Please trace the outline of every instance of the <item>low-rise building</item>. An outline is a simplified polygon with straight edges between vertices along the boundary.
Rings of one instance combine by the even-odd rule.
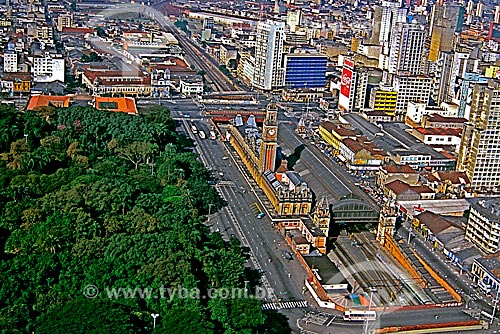
[[[446,145],[456,147],[461,144],[461,137],[462,129],[458,128],[429,128],[420,127],[409,130],[410,135],[411,134],[422,142],[427,145]]]
[[[319,125],[319,133],[321,137],[331,148],[334,155],[338,155],[340,150],[340,145],[343,140],[348,138],[355,139],[358,134],[357,132],[344,124],[336,124],[327,121]]]
[[[385,185],[384,189],[384,193],[387,197],[392,199],[396,201],[409,201],[422,199],[423,200],[435,199],[435,192],[427,186],[411,186],[404,182],[399,180],[395,180]]]
[[[94,102],[94,107],[99,110],[104,110],[116,112],[122,112],[130,114],[137,114],[137,110],[134,99],[130,97],[95,97]]]
[[[130,96],[150,96],[152,91],[150,76],[146,76],[140,72],[105,71],[91,71],[87,70],[82,75],[82,84],[86,86],[93,95]]]
[[[421,123],[422,127],[427,128],[455,128],[464,129],[464,124],[468,121],[464,118],[456,117],[446,117],[439,114],[431,114],[429,115],[423,115]]]
[[[381,167],[378,173],[377,180],[377,185],[383,186],[396,180],[402,181],[410,185],[417,185],[419,182],[419,175],[417,171],[408,165],[404,164],[403,165],[393,164],[389,164]]]
[[[48,106],[60,108],[65,108],[69,107],[71,97],[67,96],[60,96],[40,95],[36,95],[31,97],[27,106],[26,110],[34,110],[41,107],[48,107]]]
[[[28,72],[18,72],[16,73],[5,73],[1,79],[1,83],[2,91],[15,94],[18,93],[29,93],[31,89],[31,74]]]
[[[203,80],[201,76],[197,75],[195,76],[184,76],[179,78],[179,89],[181,94],[189,95],[198,94],[202,94],[203,92]]]
[[[486,255],[486,256],[475,259],[472,265],[472,270],[473,280],[483,292],[489,294],[495,291],[496,292],[500,286],[500,256],[499,252],[494,254]]]
[[[358,135],[355,139],[349,138],[343,139],[340,144],[338,157],[346,163],[346,165],[349,169],[362,170],[379,170],[389,155],[366,138]]]
[[[437,193],[441,194],[445,194],[454,198],[462,198],[465,196],[467,187],[470,187],[470,181],[465,172],[451,171],[436,171],[431,173],[425,173],[421,174],[421,176],[423,183],[433,189]]]

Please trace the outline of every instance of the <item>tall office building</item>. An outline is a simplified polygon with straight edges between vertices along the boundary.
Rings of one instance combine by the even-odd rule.
[[[450,52],[454,49],[455,39],[455,33],[460,33],[462,29],[465,11],[463,7],[457,4],[444,4],[439,2],[433,5],[432,9],[429,34],[430,34],[430,41],[429,60],[433,62],[438,61],[439,52]]]
[[[394,89],[397,93],[395,113],[395,121],[401,122],[405,121],[408,106],[408,102],[413,101],[418,101],[427,104],[429,103],[429,99],[432,86],[432,79],[427,76],[396,76],[394,79]]]
[[[484,6],[482,2],[480,1],[479,1],[476,8],[475,16],[478,17],[482,17],[484,13]]]
[[[327,56],[319,54],[305,53],[291,53],[284,56],[285,80],[285,88],[294,89],[324,88],[326,84],[326,80]]]
[[[270,20],[266,21],[260,21],[257,26],[255,54],[255,67],[253,81],[253,86],[259,89],[269,91],[284,86],[284,70],[282,65],[283,51],[283,43],[285,39],[285,22],[277,22]]]
[[[422,65],[424,50],[424,44],[426,36],[425,27],[419,24],[407,23],[397,23],[393,32],[392,31],[391,45],[388,62],[388,70],[390,74],[413,75],[423,74],[422,73],[423,66]]]
[[[391,40],[391,35],[394,30],[395,25],[398,23],[402,23],[406,22],[407,18],[407,8],[401,8],[401,2],[382,1],[381,9],[381,14],[374,16],[374,21],[376,17],[381,22],[373,22],[377,26],[376,30],[379,31],[379,42],[384,48],[383,52],[388,53]]]
[[[464,127],[457,165],[457,170],[461,171],[465,171],[471,182],[471,187],[477,190],[491,191],[500,187],[500,82],[492,79],[486,84],[476,84],[473,90],[472,103],[469,121]]]
[[[443,102],[448,102],[453,100],[459,98],[461,86],[461,79],[458,79],[464,77],[467,70],[469,55],[469,53],[459,52],[439,52],[439,57],[433,72],[433,90],[431,94],[431,98],[438,106]]]

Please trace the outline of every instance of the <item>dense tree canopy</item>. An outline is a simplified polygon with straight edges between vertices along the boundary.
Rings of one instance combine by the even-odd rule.
[[[235,238],[227,242],[217,233],[211,233],[202,221],[210,206],[219,209],[225,204],[208,183],[210,176],[187,145],[188,141],[175,132],[176,125],[167,111],[157,107],[145,116],[134,116],[79,107],[63,109],[44,108],[40,110],[18,113],[5,107],[0,107],[0,273],[0,333],[153,333],[152,314],[159,313],[154,333],[260,333],[267,322],[260,308],[260,301],[249,296],[232,299],[205,297],[211,289],[242,288],[253,273],[244,267],[248,256]],[[179,293],[182,289],[200,292],[187,298]]]

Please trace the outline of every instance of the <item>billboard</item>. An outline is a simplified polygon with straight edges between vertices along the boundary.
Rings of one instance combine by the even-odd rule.
[[[347,67],[351,69],[354,69],[355,64],[354,61],[350,60],[351,59],[344,58],[343,65],[345,67]]]
[[[352,74],[353,74],[352,70],[344,66],[342,70],[341,82],[340,89],[340,93],[346,97],[349,97],[351,88],[352,80]]]

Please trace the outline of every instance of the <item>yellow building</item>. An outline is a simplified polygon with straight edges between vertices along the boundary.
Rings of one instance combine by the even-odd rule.
[[[356,131],[350,129],[345,127],[345,125],[341,125],[326,121],[319,125],[319,133],[321,137],[332,149],[333,154],[336,155],[339,153],[340,148],[340,144],[343,139],[350,138],[355,139],[358,134]]]
[[[370,99],[370,107],[375,111],[381,111],[385,113],[390,116],[394,116],[396,107],[397,95],[397,91],[393,91],[384,89],[377,89],[372,91]]]
[[[488,78],[497,78],[500,74],[499,70],[500,68],[499,66],[495,66],[491,65],[485,70],[485,77]],[[497,74],[498,72],[498,76]]]
[[[293,217],[308,216],[311,211],[313,200],[313,195],[312,191],[304,180],[296,172],[290,171],[281,171],[275,172],[276,168],[275,164],[276,158],[278,122],[277,121],[277,108],[275,103],[270,103],[267,108],[266,118],[263,125],[262,134],[258,130],[255,124],[250,121],[245,125],[242,120],[237,118],[234,125],[229,126],[229,141],[238,153],[249,172],[270,201],[278,216],[283,217]]]

